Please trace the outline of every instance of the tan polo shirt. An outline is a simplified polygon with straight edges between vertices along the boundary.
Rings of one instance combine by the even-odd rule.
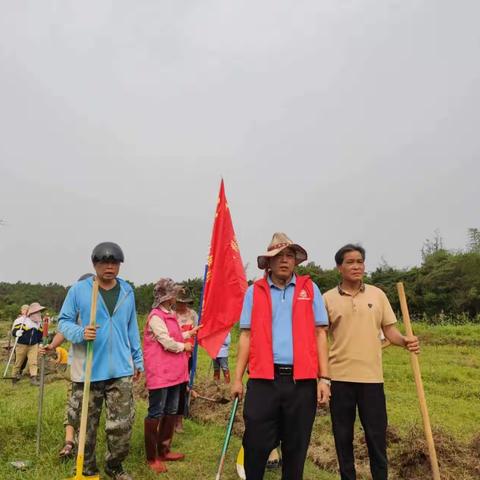
[[[386,296],[383,291],[373,285],[363,285],[360,291],[353,296],[336,287],[326,292],[323,296],[329,319],[329,334],[331,342],[329,349],[329,362],[330,374],[333,380],[367,383],[383,383],[381,329],[382,327],[396,323],[396,317]]]

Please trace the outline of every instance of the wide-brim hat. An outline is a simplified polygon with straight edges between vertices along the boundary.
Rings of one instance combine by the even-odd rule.
[[[41,305],[41,304],[37,302],[33,302],[29,307],[27,312],[27,316],[37,313],[46,309],[47,308]]]
[[[193,303],[193,299],[188,295],[187,291],[183,288],[182,288],[179,293],[176,299],[177,302],[184,303],[188,304]]]
[[[268,267],[269,259],[275,256],[287,247],[295,251],[295,264],[297,265],[308,259],[307,251],[299,245],[294,243],[285,233],[279,232],[275,232],[265,254],[257,256],[257,264],[260,269],[265,269]]]
[[[171,278],[160,278],[154,287],[154,297],[153,308],[157,307],[162,303],[177,297],[178,294],[182,287],[174,282]]]

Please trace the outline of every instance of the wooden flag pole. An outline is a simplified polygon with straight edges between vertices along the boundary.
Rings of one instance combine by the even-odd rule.
[[[414,376],[423,422],[425,435],[428,448],[433,480],[440,480],[440,475],[438,462],[431,427],[425,396],[418,357],[416,354],[411,352],[410,355],[411,364]],[[397,283],[397,287],[403,319],[407,335],[409,336],[413,336],[413,332],[410,319],[406,297],[404,289],[403,282]]]

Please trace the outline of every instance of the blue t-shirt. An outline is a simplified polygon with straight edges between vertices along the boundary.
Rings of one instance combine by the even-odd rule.
[[[293,364],[292,310],[293,306],[293,298],[296,282],[296,277],[294,274],[289,283],[282,289],[274,285],[269,276],[267,279],[270,289],[272,304],[272,336],[274,364]],[[315,283],[313,283],[314,294],[313,303],[313,310],[315,322],[315,326],[328,326],[328,317],[320,291]],[[253,284],[248,289],[245,295],[240,321],[240,328],[249,329],[251,325],[251,317],[253,301]]]

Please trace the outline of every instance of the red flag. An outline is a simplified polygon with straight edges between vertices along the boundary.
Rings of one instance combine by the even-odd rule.
[[[232,327],[239,319],[241,312],[244,294],[247,288],[247,282],[225,194],[223,179],[222,179],[218,198],[208,261],[207,277],[205,282],[201,322],[203,326],[198,335],[198,342],[207,351],[211,358],[215,358],[226,336]]]

